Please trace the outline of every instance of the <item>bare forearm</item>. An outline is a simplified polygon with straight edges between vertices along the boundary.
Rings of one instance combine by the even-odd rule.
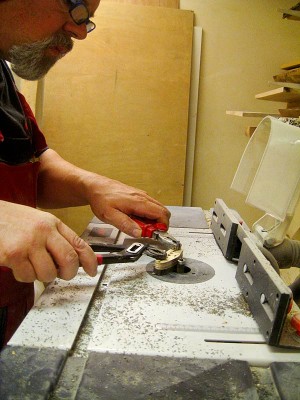
[[[38,185],[38,206],[48,208],[58,208],[85,205],[89,205],[96,216],[103,221],[114,225],[122,231],[132,236],[137,237],[141,236],[141,229],[130,217],[130,215],[135,215],[159,221],[168,225],[170,214],[168,210],[158,201],[149,196],[145,191],[127,185],[106,177],[80,169],[65,161],[55,151],[48,149],[41,157],[41,166]]]
[[[55,208],[75,206],[85,205],[89,203],[87,196],[87,187],[89,182],[94,178],[95,174],[89,172],[76,167],[63,159],[53,150],[50,149],[41,155],[41,166],[38,183],[38,206],[46,208]]]

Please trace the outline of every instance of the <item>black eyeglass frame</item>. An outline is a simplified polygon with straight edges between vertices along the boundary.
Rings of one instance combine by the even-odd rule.
[[[92,21],[90,19],[90,14],[88,9],[85,3],[81,0],[67,0],[70,5],[69,9],[69,13],[71,17],[75,24],[80,25],[84,24],[86,25],[87,33],[91,32],[96,28],[96,24]],[[75,15],[74,10],[78,8],[78,7],[82,7],[86,13],[86,17],[80,20],[76,19]]]

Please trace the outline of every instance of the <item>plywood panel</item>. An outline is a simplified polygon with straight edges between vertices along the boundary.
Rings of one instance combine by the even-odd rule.
[[[44,128],[49,144],[68,160],[82,167],[119,180],[131,185],[142,188],[165,204],[181,206],[183,197],[190,77],[193,25],[193,12],[168,8],[135,6],[104,2],[100,7],[95,18],[97,28],[85,41],[77,43],[72,53],[56,65],[46,78],[45,89]],[[72,225],[77,217],[76,212],[69,209],[66,222]]]

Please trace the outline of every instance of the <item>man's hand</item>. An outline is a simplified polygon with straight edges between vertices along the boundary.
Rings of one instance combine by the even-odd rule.
[[[23,282],[32,282],[37,279],[43,282],[49,282],[58,277],[67,280],[72,279],[77,273],[80,264],[89,275],[95,276],[97,271],[97,262],[95,254],[90,247],[69,228],[54,216],[48,213],[25,206],[2,201],[0,201],[1,216],[0,221],[0,265],[8,267],[12,269],[16,280]]]
[[[62,158],[52,149],[49,149],[40,156],[41,164],[38,186],[38,196],[39,206],[46,208],[58,208],[72,206],[90,205],[93,212],[98,218],[104,222],[111,224],[127,234],[136,238],[141,236],[141,229],[130,217],[130,215],[151,219],[169,225],[170,213],[162,204],[151,197],[145,192],[122,183],[94,173],[79,168],[69,163]]]
[[[152,198],[143,191],[126,185],[120,182],[109,179],[102,176],[96,176],[91,184],[89,194],[89,202],[92,210],[97,217],[104,222],[114,225],[123,232],[136,238],[141,237],[141,228],[129,217],[132,215],[155,220],[155,221],[164,223],[168,226],[169,224],[170,212],[159,202]]]

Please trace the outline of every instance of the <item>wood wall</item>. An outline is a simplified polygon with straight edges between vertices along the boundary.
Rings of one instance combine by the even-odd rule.
[[[170,7],[148,7],[118,3],[106,0],[100,4],[94,19],[98,27],[84,41],[76,42],[73,51],[57,64],[46,77],[45,88],[43,129],[50,145],[69,161],[83,168],[91,170],[145,190],[154,197],[168,205],[182,205],[183,196],[190,82],[193,24],[193,13]],[[91,216],[90,211],[85,208],[55,211],[63,221],[77,231],[83,230]]]

